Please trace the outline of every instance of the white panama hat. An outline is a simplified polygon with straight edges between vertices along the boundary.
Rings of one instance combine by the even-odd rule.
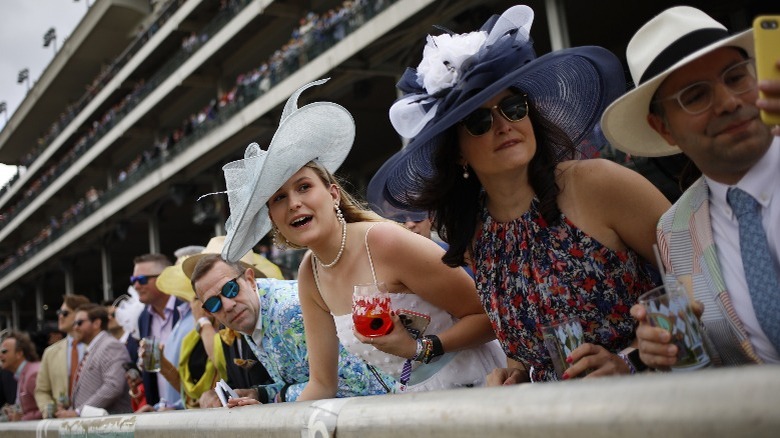
[[[724,26],[700,10],[686,6],[678,6],[666,10],[652,19],[638,30],[627,46],[626,57],[632,77],[636,87],[615,101],[605,110],[601,123],[603,132],[612,145],[622,151],[639,156],[655,157],[676,154],[682,152],[678,147],[669,145],[647,122],[651,100],[661,83],[675,70],[702,56],[722,47],[737,47],[743,49],[751,58],[754,54],[752,29],[731,36]]]
[[[284,107],[279,125],[266,152],[255,142],[246,148],[244,159],[231,162],[223,166],[230,211],[230,215],[225,225],[227,232],[222,253],[224,259],[234,262],[239,260],[253,248],[271,229],[271,221],[266,203],[271,196],[292,176],[311,160],[316,162],[332,173],[343,163],[352,147],[355,135],[355,125],[351,114],[340,105],[329,102],[315,102],[298,108],[297,99],[306,88],[325,83],[330,79],[322,79],[304,85],[291,95]]]

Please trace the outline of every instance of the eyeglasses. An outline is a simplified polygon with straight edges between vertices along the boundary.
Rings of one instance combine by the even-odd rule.
[[[221,295],[231,299],[237,297],[240,287],[237,281],[239,277],[236,277],[223,285],[221,289]],[[210,313],[217,313],[222,307],[222,300],[220,295],[214,295],[205,300],[205,301],[201,307]]]
[[[507,120],[511,122],[517,122],[525,118],[528,113],[527,95],[512,95],[503,99],[496,105],[490,108],[479,108],[460,121],[469,134],[476,137],[486,134],[493,127],[493,109],[498,109],[499,114]]]
[[[59,309],[55,312],[58,316],[62,316],[64,318],[68,317],[70,313],[70,311],[63,309]]]
[[[655,100],[654,103],[675,99],[683,110],[692,115],[700,114],[706,111],[712,107],[714,101],[715,89],[715,85],[714,81],[700,81],[692,84],[672,95],[667,97]],[[755,65],[753,59],[749,59],[733,65],[724,71],[720,76],[720,82],[734,95],[738,95],[749,91],[755,89],[757,85]]]
[[[146,285],[148,282],[150,278],[155,278],[159,276],[159,274],[157,275],[145,275],[131,276],[130,279],[130,283],[131,285],[137,282],[141,285]]]
[[[81,324],[88,321],[89,320],[78,319],[74,321],[73,326],[76,327],[80,327]]]

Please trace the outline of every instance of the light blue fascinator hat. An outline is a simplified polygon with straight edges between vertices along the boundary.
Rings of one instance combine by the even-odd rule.
[[[310,161],[314,161],[332,173],[338,169],[350,152],[355,136],[355,125],[352,116],[343,106],[330,102],[314,102],[298,108],[297,99],[308,88],[325,83],[329,79],[322,79],[304,85],[291,95],[284,107],[279,125],[267,149],[263,151],[257,143],[250,144],[245,151],[244,158],[227,164],[223,167],[229,204],[230,215],[225,224],[227,233],[221,256],[226,260],[234,262],[239,260],[253,248],[270,230],[272,226],[266,202],[285,182]]]

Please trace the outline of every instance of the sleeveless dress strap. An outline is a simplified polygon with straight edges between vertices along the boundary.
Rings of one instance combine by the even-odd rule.
[[[367,229],[364,238],[364,242],[367,253],[372,275],[373,281],[375,283],[377,283],[377,280],[374,266],[369,247],[367,237],[368,239],[368,234],[371,230],[376,224],[377,223],[374,223]]]

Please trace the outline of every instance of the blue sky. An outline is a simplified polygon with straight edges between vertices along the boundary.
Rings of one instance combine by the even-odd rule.
[[[0,129],[4,128],[6,122],[23,100],[27,92],[27,85],[17,83],[18,72],[25,68],[28,68],[31,87],[54,57],[53,46],[43,48],[43,37],[49,28],[55,27],[57,49],[62,48],[62,42],[70,35],[87,11],[87,1],[91,5],[97,0],[3,0],[0,4],[0,102],[6,102],[7,114],[0,114]],[[0,187],[14,174],[16,168],[0,163]]]

